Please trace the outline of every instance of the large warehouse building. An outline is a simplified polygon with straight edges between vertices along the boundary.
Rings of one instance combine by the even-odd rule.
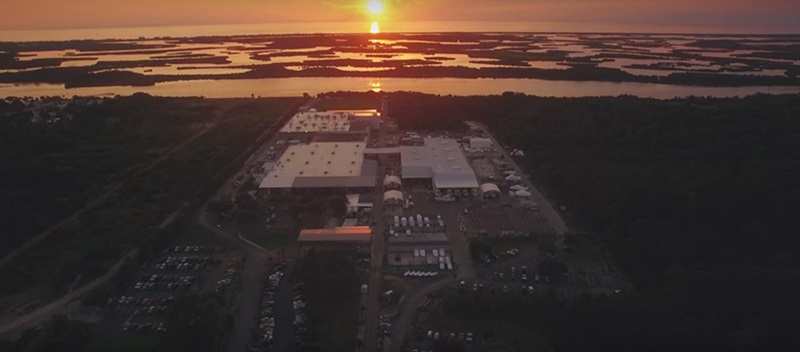
[[[287,133],[339,132],[344,132],[365,131],[369,128],[375,129],[380,127],[380,113],[373,110],[363,110],[333,111],[319,112],[315,110],[304,112],[300,112],[294,115],[280,130],[280,132]]]
[[[437,195],[448,194],[459,196],[478,196],[479,184],[474,171],[462,151],[457,141],[453,139],[438,138],[425,138],[422,146],[400,146],[401,160],[401,172],[403,180],[408,180],[412,182],[431,182]]]
[[[358,191],[375,187],[378,166],[375,160],[364,159],[365,141],[358,142],[313,142],[309,144],[291,145],[267,173],[260,183],[260,189],[265,190],[281,189],[285,190],[308,189],[342,189],[352,191]]]

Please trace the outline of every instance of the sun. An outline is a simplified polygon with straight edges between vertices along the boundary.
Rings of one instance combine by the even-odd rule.
[[[379,24],[377,21],[373,21],[371,24],[370,29],[370,33],[375,34],[376,34],[380,33]]]
[[[367,11],[373,15],[380,15],[384,10],[384,5],[382,1],[380,0],[370,0],[365,4]]]

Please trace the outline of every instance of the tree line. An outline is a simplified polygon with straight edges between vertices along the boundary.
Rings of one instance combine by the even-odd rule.
[[[557,304],[560,319],[552,322],[565,330],[545,331],[557,350],[596,350],[600,347],[627,350],[691,350],[776,349],[798,345],[791,328],[800,324],[796,298],[800,292],[796,235],[798,222],[794,213],[800,198],[800,95],[758,95],[740,98],[693,98],[665,100],[645,99],[629,96],[585,98],[542,98],[511,93],[488,97],[459,97],[398,93],[391,96],[392,115],[404,129],[463,129],[463,119],[484,122],[502,142],[527,153],[520,161],[549,196],[570,209],[573,227],[600,236],[616,262],[632,282],[636,292],[626,299],[585,298],[573,304]],[[538,306],[525,310],[502,305],[493,310],[473,308],[477,316],[507,317],[526,326],[542,329]],[[470,309],[460,306],[451,310],[466,318]]]

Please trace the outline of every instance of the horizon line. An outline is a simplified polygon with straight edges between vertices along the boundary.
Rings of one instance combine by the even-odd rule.
[[[56,28],[20,29],[0,29],[0,42],[68,41],[75,40],[112,40],[208,37],[303,35],[336,35],[371,34],[364,30],[350,30],[333,26],[327,30],[319,26],[349,24],[353,29],[363,27],[363,21],[328,21],[326,22],[280,22],[229,24],[144,25],[138,26],[108,27]],[[474,21],[387,21],[394,24],[387,30],[375,35],[388,34],[482,33],[551,34],[592,34],[609,35],[614,34],[637,35],[656,35],[727,36],[731,35],[742,36],[800,36],[800,33],[758,30],[749,32],[720,26],[699,27],[695,26],[665,25],[655,26],[649,30],[630,30],[638,25],[625,25],[630,29],[608,30],[576,30],[519,28],[526,27],[557,25],[569,25],[574,23],[566,22]],[[407,27],[414,24],[427,24],[437,26],[458,23],[475,27],[458,30],[438,28],[411,30],[393,30],[392,27]],[[209,28],[228,29],[218,33],[185,32],[179,30]],[[155,33],[155,31],[171,28],[175,33]],[[608,25],[603,23],[586,23],[585,27]],[[134,30],[144,30],[151,33],[123,33]],[[478,29],[476,25],[486,25],[490,29]],[[305,31],[298,27],[312,27]],[[239,28],[239,32],[233,29]]]

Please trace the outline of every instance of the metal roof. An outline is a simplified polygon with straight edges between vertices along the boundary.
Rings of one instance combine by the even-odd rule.
[[[261,182],[260,188],[316,188],[339,187],[374,187],[378,166],[376,160],[365,160],[363,152],[366,144],[363,140],[359,142],[336,142],[290,145],[281,157],[268,172]]]
[[[457,141],[454,139],[438,138],[425,138],[423,146],[401,146],[401,163],[402,175],[404,179],[431,178],[437,188],[479,188],[475,173],[462,151]]]
[[[369,242],[372,234],[372,229],[368,226],[353,226],[351,227],[341,227],[321,229],[305,229],[301,230],[297,240],[300,242]]]

